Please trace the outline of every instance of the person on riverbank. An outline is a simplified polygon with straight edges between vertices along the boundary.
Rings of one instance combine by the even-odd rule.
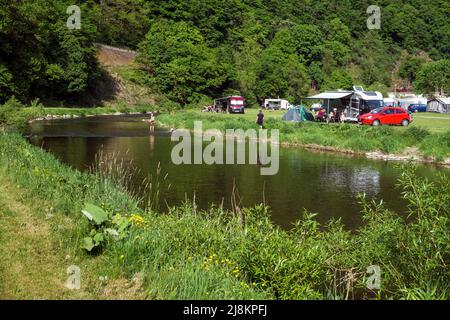
[[[333,122],[334,120],[334,113],[335,112],[331,111],[330,112],[328,115],[327,119],[327,123]]]
[[[263,127],[264,119],[264,115],[262,111],[263,110],[260,110],[257,116],[257,118],[256,122],[259,126],[261,130]]]
[[[335,108],[333,109],[334,117],[332,121],[335,123],[339,123],[340,121],[340,112],[338,112],[337,108]]]
[[[341,111],[340,116],[340,123],[345,123],[345,116],[343,111]]]
[[[316,121],[320,122],[324,122],[325,120],[325,111],[324,109],[320,109],[317,113],[316,117]]]

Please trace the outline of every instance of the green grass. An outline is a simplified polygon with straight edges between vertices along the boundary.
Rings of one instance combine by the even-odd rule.
[[[31,120],[51,116],[83,117],[89,116],[108,115],[119,113],[125,114],[138,113],[145,113],[151,111],[160,111],[161,109],[153,105],[136,105],[130,106],[122,104],[118,104],[113,107],[80,108],[68,108],[58,107],[46,108],[41,105],[33,106],[25,106],[17,102],[16,103],[6,104],[4,106],[0,106],[0,127],[3,126],[10,128],[22,129]]]
[[[354,124],[330,124],[306,122],[302,123],[293,123],[282,121],[281,117],[284,111],[265,111],[265,129],[280,129],[280,141],[285,144],[329,146],[337,150],[358,152],[381,151],[385,153],[401,154],[408,147],[417,149],[419,154],[426,157],[432,157],[437,161],[442,161],[450,156],[450,119],[446,130],[438,124],[433,126],[432,121],[418,117],[409,128],[386,126],[378,127],[362,126]],[[215,129],[223,130],[240,128],[246,130],[250,128],[257,129],[256,120],[257,109],[247,109],[245,114],[228,114],[206,113],[191,110],[168,114],[164,114],[158,117],[159,123],[166,126],[193,129],[194,121],[199,120],[203,121],[203,129]]]
[[[440,132],[442,133],[450,130],[450,114],[441,114],[426,112],[428,113],[418,113],[414,114],[414,118],[413,122],[411,126],[424,128],[432,132]]]
[[[21,198],[24,203],[40,199],[42,206],[51,206],[60,219],[70,219],[70,228],[55,225],[51,232],[58,240],[57,250],[71,248],[76,260],[92,269],[89,274],[107,276],[114,285],[118,279],[140,279],[138,288],[147,299],[274,299],[410,298],[449,299],[448,263],[449,259],[448,204],[450,200],[450,185],[448,177],[443,176],[434,183],[416,179],[410,166],[405,166],[402,179],[403,195],[408,202],[412,221],[406,222],[402,216],[385,209],[382,205],[361,200],[365,225],[354,233],[347,232],[340,223],[335,221],[321,227],[311,214],[307,214],[289,231],[285,231],[271,223],[269,210],[261,205],[227,212],[217,205],[200,212],[191,199],[163,214],[141,208],[142,200],[128,193],[126,187],[120,184],[127,181],[127,177],[108,177],[111,172],[80,173],[62,164],[51,155],[29,144],[16,134],[0,133],[0,176],[24,191]],[[126,217],[132,214],[141,216],[143,223],[131,223],[122,239],[109,238],[101,250],[91,255],[80,248],[82,238],[88,234],[92,227],[81,212],[86,202],[95,204],[111,214]],[[382,288],[376,292],[365,288],[365,272],[367,267],[376,264],[382,269]],[[91,280],[87,286],[88,292],[98,292],[101,283]],[[4,223],[2,231],[7,232],[12,227]]]

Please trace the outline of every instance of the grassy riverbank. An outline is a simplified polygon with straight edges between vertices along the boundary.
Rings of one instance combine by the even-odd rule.
[[[158,299],[242,299],[411,298],[449,299],[448,261],[449,262],[448,204],[450,200],[450,182],[444,177],[435,183],[419,181],[408,168],[402,178],[403,195],[410,203],[411,222],[407,224],[402,216],[384,209],[381,204],[363,203],[365,226],[353,234],[349,233],[337,221],[321,228],[308,213],[291,231],[284,231],[272,224],[267,209],[263,207],[226,211],[217,206],[205,211],[198,211],[194,201],[189,201],[165,214],[141,209],[141,199],[129,194],[123,184],[127,173],[118,176],[109,170],[101,170],[91,174],[75,171],[60,163],[51,155],[29,144],[18,135],[0,133],[0,177],[3,185],[0,210],[2,234],[1,248],[4,258],[0,266],[0,297],[26,298],[27,282],[40,283],[33,292],[32,298],[54,297],[109,298],[124,297]],[[101,248],[92,254],[82,249],[83,239],[95,228],[81,212],[88,202],[104,208],[112,222],[124,217],[127,222],[119,237],[106,236]],[[81,267],[81,291],[58,293],[67,276],[64,270],[72,264]],[[378,265],[381,269],[381,290],[366,289],[366,268],[371,265]],[[18,264],[30,272],[18,272],[14,281],[7,281]],[[43,279],[52,281],[38,282],[40,274],[37,270],[48,270]],[[19,239],[13,237],[14,233],[24,235]],[[36,249],[42,255],[30,254]],[[25,289],[17,292],[18,285]]]
[[[280,143],[291,145],[323,147],[329,147],[338,151],[363,153],[374,151],[380,151],[386,154],[408,154],[408,151],[412,156],[433,157],[437,162],[441,162],[450,157],[450,120],[440,120],[448,122],[448,130],[432,130],[429,119],[418,119],[418,123],[407,128],[386,126],[378,127],[361,126],[353,124],[292,123],[281,121],[281,112],[270,112],[266,111],[265,128],[270,129],[280,129]],[[257,128],[255,122],[257,110],[248,110],[245,115],[230,115],[206,113],[187,111],[161,115],[157,118],[160,124],[171,127],[193,129],[194,121],[202,120],[204,129],[218,129],[222,131],[229,129],[242,129]]]
[[[27,123],[29,121],[42,118],[56,118],[60,117],[71,118],[91,116],[122,114],[141,114],[152,111],[161,111],[162,109],[152,105],[126,105],[118,104],[114,106],[110,106],[91,108],[79,108],[55,107],[47,108],[37,101],[33,102],[29,105],[25,105],[13,98],[0,107],[0,128],[2,125],[11,128],[23,128]]]

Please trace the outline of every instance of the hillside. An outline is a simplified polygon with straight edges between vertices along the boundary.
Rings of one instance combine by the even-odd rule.
[[[137,55],[136,51],[129,50],[100,44],[97,44],[98,51],[97,55],[98,61],[102,64],[106,66],[128,66],[132,65]]]
[[[437,92],[443,94],[450,91],[450,41],[449,24],[450,6],[448,1],[390,0],[320,1],[294,0],[260,1],[236,0],[227,1],[215,0],[198,1],[176,0],[130,0],[86,1],[80,4],[82,15],[82,27],[78,30],[69,30],[63,17],[72,1],[62,0],[13,2],[1,0],[0,22],[0,41],[0,104],[14,96],[25,102],[35,99],[81,103],[98,95],[98,82],[103,72],[97,63],[95,43],[133,49],[140,53],[102,48],[99,60],[111,67],[108,71],[126,66],[136,57],[139,63],[131,75],[137,84],[150,87],[180,105],[203,101],[213,96],[231,93],[241,93],[250,105],[260,104],[266,96],[283,96],[296,104],[302,96],[328,89],[348,89],[354,84],[384,92],[402,87],[413,88],[417,93],[433,94]],[[373,18],[373,11],[367,11],[370,5],[377,5],[380,12],[380,28],[369,29],[367,25]],[[126,92],[124,102],[132,99]],[[113,93],[103,100],[115,98]]]
[[[103,69],[106,73],[96,91],[97,96],[99,100],[107,105],[125,104],[128,105],[151,105],[155,104],[155,96],[153,91],[148,86],[140,85],[134,80],[131,75],[136,68],[134,62],[136,55],[135,51],[99,44],[97,44],[97,58]]]

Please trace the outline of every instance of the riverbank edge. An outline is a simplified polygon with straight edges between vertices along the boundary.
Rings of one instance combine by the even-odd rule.
[[[70,114],[58,115],[60,114],[48,114],[45,116],[36,117],[28,120],[27,123],[30,124],[35,122],[44,121],[58,120],[71,119],[79,119],[91,117],[95,117],[116,116],[134,116],[143,115],[141,116],[147,115],[151,112],[153,112],[150,108],[148,111],[142,112],[115,112],[96,114],[94,113],[90,114],[88,113],[84,115]]]
[[[408,154],[387,154],[381,151],[377,150],[365,152],[362,152],[349,149],[344,149],[336,147],[317,144],[308,144],[285,142],[279,141],[278,144],[284,147],[301,148],[321,152],[326,152],[338,154],[344,154],[352,156],[362,156],[368,159],[377,160],[400,162],[404,163],[407,162],[435,165],[441,166],[450,169],[450,157],[446,158],[442,161],[437,161],[435,157],[425,157],[418,154],[416,148],[410,147],[406,148],[411,152]],[[156,117],[157,124],[165,128],[175,129],[168,123],[164,122],[157,118]],[[240,136],[236,134],[232,135],[227,134],[222,130],[218,130],[227,138],[239,138]],[[197,133],[192,129],[184,127],[176,128],[177,129],[185,129],[192,133]],[[262,141],[259,137],[257,141]],[[270,142],[270,138],[265,141]],[[206,134],[204,130],[202,134]]]
[[[340,154],[344,154],[352,156],[362,156],[368,159],[376,160],[400,162],[409,162],[436,165],[450,169],[450,157],[446,158],[442,161],[437,161],[435,157],[427,157],[421,156],[415,148],[407,148],[410,153],[402,154],[387,154],[381,151],[377,150],[362,152],[349,149],[343,149],[338,147],[328,146],[317,144],[309,144],[285,142],[281,141],[279,144],[284,147],[301,148],[321,152],[326,152]],[[141,115],[144,116],[154,111],[158,115],[159,111],[148,107],[148,110],[138,112],[134,111],[130,112],[120,112],[116,111],[109,113],[96,114],[95,112],[89,114],[89,109],[74,109],[75,112],[81,110],[88,113],[83,115],[71,114],[53,114],[49,113],[45,116],[37,117],[28,120],[29,125],[30,124],[35,122],[68,119],[75,119],[91,117],[116,116],[124,116],[128,115],[135,116]],[[169,123],[163,122],[157,118],[157,124],[165,128],[169,128],[171,127]],[[229,138],[237,138],[239,135],[228,135],[221,131],[222,134]],[[193,133],[195,133],[193,129],[191,129],[180,127],[179,129],[186,129]]]
[[[62,163],[52,155],[29,143],[18,134],[0,133],[0,158],[4,160],[0,165],[0,174],[6,175],[12,183],[27,191],[26,197],[39,196],[53,207],[54,212],[73,220],[79,227],[69,230],[61,241],[79,248],[80,241],[87,233],[87,222],[80,213],[85,200],[100,205],[109,205],[112,212],[137,212],[133,215],[140,220],[126,239],[110,242],[97,258],[105,259],[98,270],[112,280],[125,277],[126,281],[141,277],[144,269],[145,282],[136,288],[140,297],[143,290],[147,299],[210,299],[324,299],[331,297],[343,299],[364,282],[364,278],[360,277],[348,286],[334,285],[344,279],[334,270],[360,270],[362,275],[366,267],[379,259],[379,263],[394,263],[389,257],[409,254],[409,250],[396,252],[410,245],[400,234],[416,232],[396,214],[374,208],[365,213],[367,226],[352,234],[342,229],[338,222],[332,223],[321,230],[313,219],[315,214],[305,214],[290,231],[283,231],[272,223],[265,208],[260,206],[250,209],[237,207],[235,212],[223,212],[219,206],[204,212],[196,209],[195,203],[188,202],[166,214],[139,210],[135,199],[109,183],[105,185],[96,175],[77,171]],[[384,294],[393,295],[398,298],[414,296],[414,283],[410,289],[404,281],[392,281],[392,274],[386,274]],[[372,256],[372,245],[377,242],[378,236],[372,232],[389,227],[388,239],[402,241],[398,247],[386,248]],[[416,268],[402,269],[415,261],[409,256],[402,257],[409,260],[393,268],[399,268],[394,274],[401,275],[405,271],[405,279],[409,279],[409,272]],[[433,194],[442,189],[439,185],[428,185],[426,192]],[[446,292],[443,286],[438,292],[431,292],[431,298],[436,299]],[[438,206],[431,217],[440,219],[442,209]],[[360,252],[354,252],[355,243],[364,245]],[[334,262],[330,258],[340,251],[340,258]],[[429,272],[419,272],[419,278],[426,277]],[[180,296],[173,296],[174,290],[179,290]],[[376,298],[367,292],[364,298]],[[436,280],[440,288],[440,278],[431,277]],[[388,240],[391,246],[398,242]],[[441,201],[432,203],[436,205],[442,205]],[[217,290],[209,296],[210,290]],[[114,269],[108,272],[105,267]]]

